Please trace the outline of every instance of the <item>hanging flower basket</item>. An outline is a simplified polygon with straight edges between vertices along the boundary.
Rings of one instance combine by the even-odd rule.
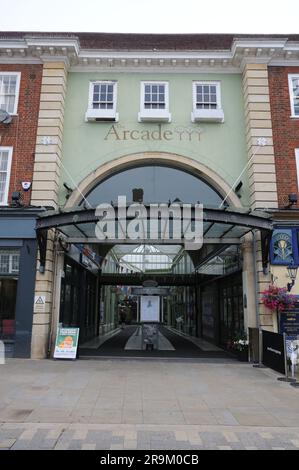
[[[280,312],[284,310],[288,310],[294,307],[297,299],[296,295],[289,294],[287,288],[280,288],[270,284],[268,289],[262,292],[262,296],[261,300],[264,305],[272,312]]]

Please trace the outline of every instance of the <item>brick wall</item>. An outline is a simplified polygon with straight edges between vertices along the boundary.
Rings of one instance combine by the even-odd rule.
[[[288,203],[288,194],[293,193],[297,194],[299,199],[296,165],[295,154],[295,149],[299,147],[299,119],[290,118],[291,114],[291,110],[288,81],[288,74],[299,74],[299,67],[268,67],[269,80],[270,100],[275,160],[277,180],[278,197],[279,207],[285,207]]]
[[[13,191],[21,191],[24,197],[23,201],[24,205],[28,205],[30,201],[31,191],[24,193],[21,184],[22,181],[32,181],[33,175],[34,155],[35,149],[41,86],[43,66],[34,64],[0,64],[0,72],[21,72],[20,92],[19,97],[17,114],[10,125],[0,125],[0,146],[13,146],[13,152],[8,199],[9,204],[11,200],[11,195]]]

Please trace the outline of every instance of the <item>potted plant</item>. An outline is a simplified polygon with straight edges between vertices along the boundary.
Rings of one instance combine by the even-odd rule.
[[[248,360],[248,347],[249,343],[247,337],[245,333],[240,333],[242,334],[239,334],[233,339],[231,344],[233,352],[236,354],[238,360],[242,362],[247,362]]]

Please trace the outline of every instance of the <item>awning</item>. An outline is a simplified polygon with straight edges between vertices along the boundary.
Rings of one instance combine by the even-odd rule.
[[[101,218],[97,214],[97,209],[80,207],[67,210],[58,210],[60,211],[49,210],[41,213],[37,220],[36,228],[39,245],[41,266],[43,267],[45,263],[46,253],[47,231],[51,229],[57,229],[64,237],[67,243],[99,244],[120,245],[135,245],[144,243],[154,245],[174,245],[183,244],[184,240],[184,233],[182,233],[180,239],[169,236],[166,240],[159,236],[163,230],[161,227],[156,239],[151,238],[137,239],[132,240],[123,236],[113,239],[100,239],[96,237],[96,225]],[[224,207],[225,208],[204,208],[203,213],[203,236],[205,245],[223,245],[223,248],[229,245],[237,245],[241,243],[241,238],[249,232],[253,230],[260,230],[262,236],[263,262],[266,263],[268,258],[268,249],[273,227],[273,223],[271,219],[271,215],[262,211],[254,211]],[[150,220],[150,206],[145,204],[146,211],[145,224]],[[195,207],[191,206],[191,213],[190,224],[194,222],[196,214]],[[115,220],[118,221],[118,208],[115,206]],[[127,217],[127,224],[135,217]]]
[[[250,231],[256,229],[261,230],[272,231],[272,221],[270,215],[262,211],[234,210],[225,208],[221,209],[209,208],[205,208],[203,214],[203,233],[205,240],[209,243],[215,243],[236,244],[240,243],[240,238]],[[58,211],[47,211],[41,214],[37,222],[37,230],[46,230],[55,228],[65,235],[66,239],[69,243],[99,243],[99,239],[95,235],[95,227],[100,218],[96,213],[96,209],[92,209],[76,208],[77,209]],[[123,240],[118,238],[114,240],[109,239],[106,242],[110,244],[117,243],[136,244],[136,240],[127,239]],[[177,243],[179,240],[170,238],[164,241],[166,244]],[[163,244],[163,239],[150,240],[150,242]],[[193,208],[191,211],[191,220],[193,221],[195,217],[195,212]],[[138,243],[149,242],[148,238],[142,240],[138,239]],[[118,220],[118,211],[115,207],[116,221]],[[146,207],[149,221],[149,206],[144,206]],[[105,240],[101,240],[100,243],[105,243]],[[130,221],[129,216],[126,220]]]
[[[50,229],[56,229],[64,235],[66,242],[75,244],[80,243],[87,244],[103,244],[112,245],[129,244],[133,245],[146,243],[162,245],[177,245],[183,243],[183,232],[180,239],[171,237],[164,239],[158,236],[156,239],[148,238],[133,240],[124,237],[112,239],[111,238],[99,240],[96,236],[96,225],[101,218],[96,214],[96,208],[80,208],[82,207],[69,210],[61,210],[57,211],[51,210],[46,211],[39,216],[36,226],[41,258],[41,266],[44,263],[46,246],[47,232]],[[241,238],[249,232],[253,230],[260,230],[262,235],[263,252],[268,254],[268,248],[269,242],[273,228],[273,223],[271,219],[271,215],[259,210],[253,211],[241,209],[226,208],[204,208],[203,213],[203,235],[205,244],[218,245],[236,245],[241,243]],[[150,219],[150,206],[145,204],[146,212],[146,216],[145,225]],[[191,207],[191,224],[195,221],[195,207]],[[118,223],[118,208],[115,206],[115,222]],[[127,223],[135,217],[127,217]]]

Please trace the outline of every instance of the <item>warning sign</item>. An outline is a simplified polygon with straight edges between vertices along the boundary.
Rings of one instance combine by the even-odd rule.
[[[38,313],[39,312],[43,312],[45,311],[45,307],[46,301],[45,296],[35,296],[34,307],[34,311]]]

